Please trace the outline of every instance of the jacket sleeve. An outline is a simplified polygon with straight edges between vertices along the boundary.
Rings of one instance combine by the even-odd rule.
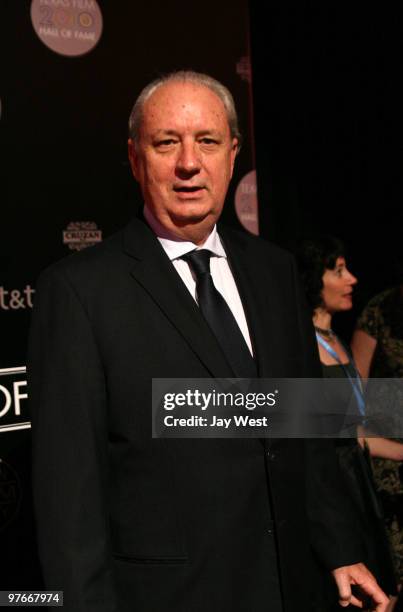
[[[64,612],[116,612],[117,608],[112,572],[108,531],[107,496],[108,479],[107,448],[107,413],[105,379],[99,353],[89,319],[75,290],[57,265],[43,273],[38,284],[30,333],[28,363],[28,379],[33,441],[33,480],[39,551],[46,588],[64,591]]]

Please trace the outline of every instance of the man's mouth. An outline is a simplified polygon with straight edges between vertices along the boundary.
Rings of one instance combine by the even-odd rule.
[[[197,186],[174,186],[174,191],[178,193],[195,193],[204,189],[204,188],[205,187],[196,185]]]

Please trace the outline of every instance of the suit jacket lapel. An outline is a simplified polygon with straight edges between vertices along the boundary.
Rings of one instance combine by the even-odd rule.
[[[267,269],[264,275],[261,267],[267,264],[258,260],[256,251],[248,248],[248,243],[241,234],[229,232],[224,228],[220,227],[219,232],[223,240],[231,268],[234,275],[247,320],[256,361],[257,361],[259,377],[267,378],[276,376],[275,365],[279,357],[277,350],[279,343],[275,341],[278,336],[275,313],[270,303],[270,295],[275,295],[276,289],[274,279],[267,280]]]
[[[230,233],[220,226],[219,233],[223,240],[228,259],[234,276],[241,299],[246,317],[255,357],[257,364],[259,378],[270,378],[275,376],[275,364],[280,355],[275,355],[275,345],[273,341],[276,331],[276,324],[274,315],[271,311],[270,302],[266,297],[275,294],[270,291],[275,291],[275,284],[270,282],[268,286],[262,286],[262,276],[262,268],[267,262],[259,261],[256,251],[251,251],[248,247],[247,241],[243,239],[243,235]],[[267,452],[271,442],[269,437],[259,440]]]
[[[133,219],[124,232],[123,245],[123,250],[135,260],[131,272],[134,279],[144,288],[186,341],[191,348],[213,377],[229,377],[233,376],[222,352],[216,340],[209,327],[201,315],[195,302],[153,233],[145,223],[138,219]]]

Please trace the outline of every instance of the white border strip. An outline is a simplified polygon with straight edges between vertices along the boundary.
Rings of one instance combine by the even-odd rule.
[[[22,430],[31,428],[31,422],[26,422],[18,423],[14,424],[2,425],[0,427],[0,433],[11,431]]]
[[[6,368],[0,369],[0,376],[5,375],[16,374],[25,373],[26,371],[26,366],[20,366],[22,367]]]

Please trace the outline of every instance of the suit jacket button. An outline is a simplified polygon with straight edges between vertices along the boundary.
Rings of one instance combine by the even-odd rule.
[[[271,536],[274,534],[274,521],[272,520],[268,520],[267,529],[267,534]]]

